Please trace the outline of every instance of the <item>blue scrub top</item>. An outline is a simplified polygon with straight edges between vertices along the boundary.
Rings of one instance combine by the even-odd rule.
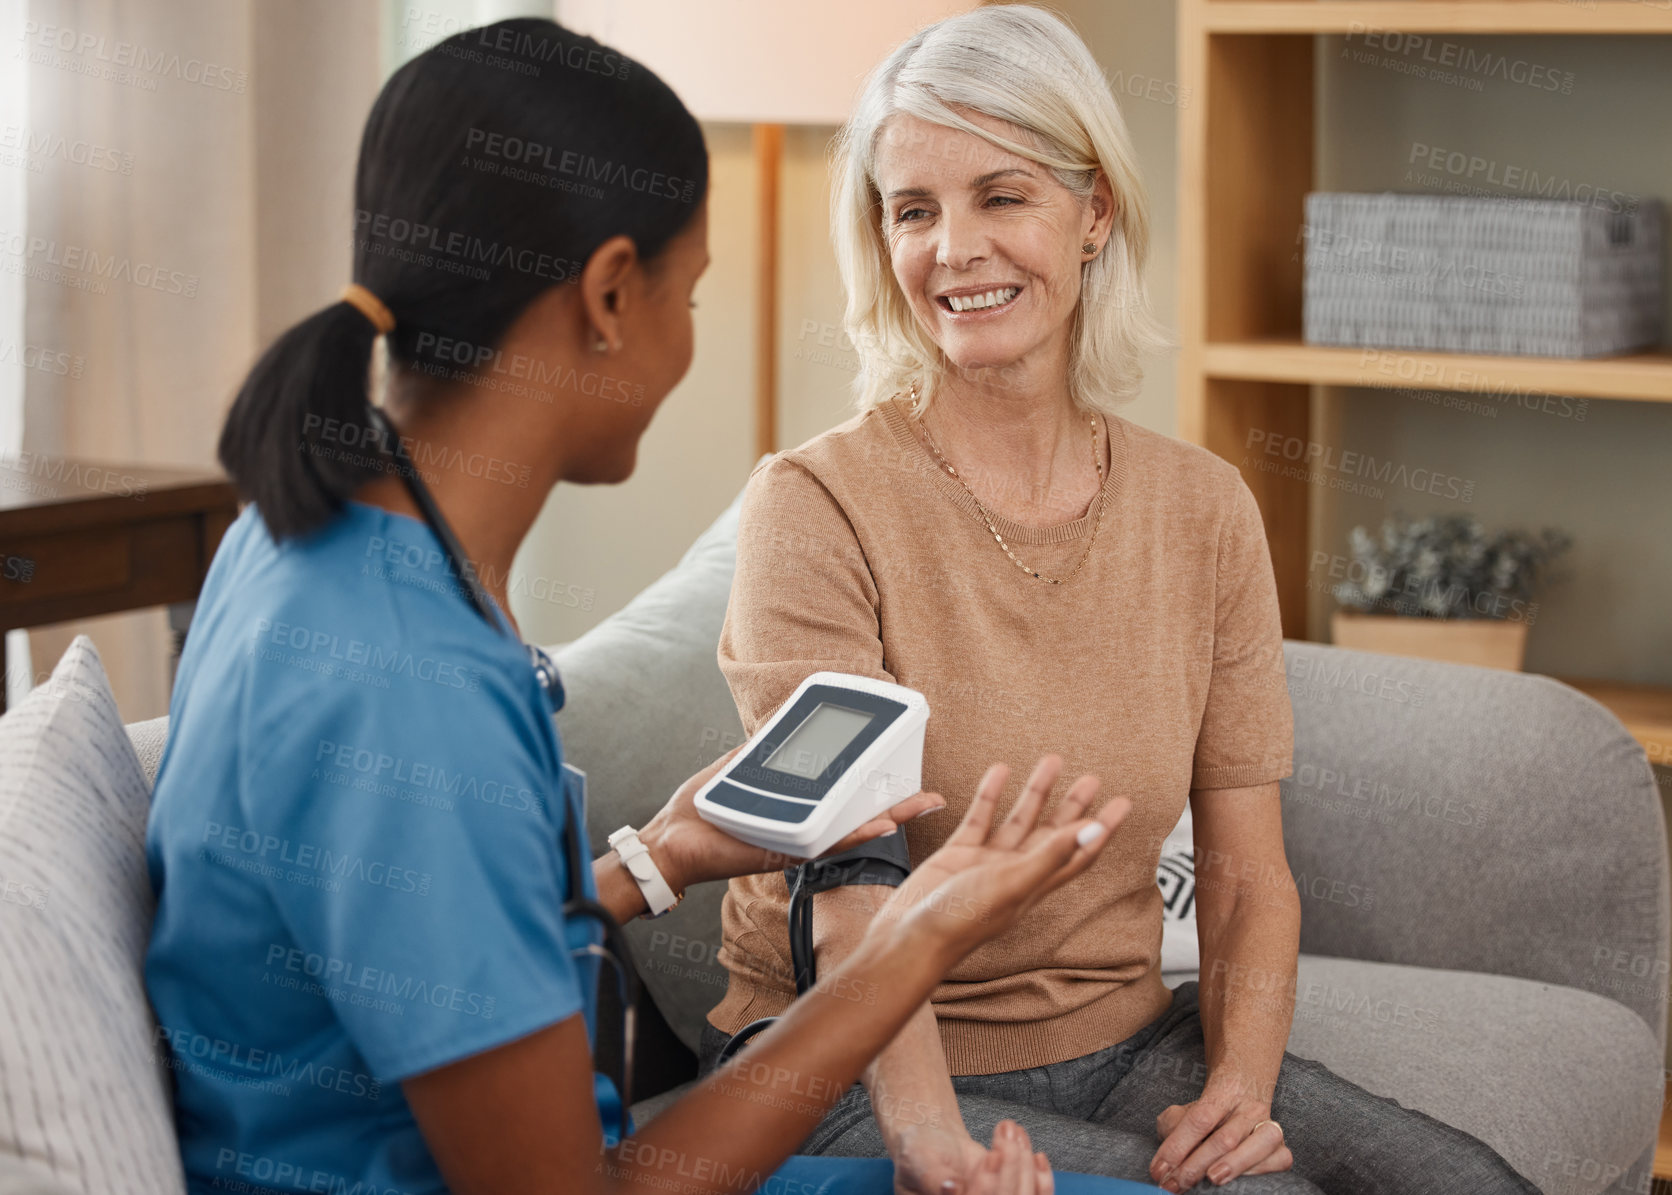
[[[348,1191],[361,1195],[418,1195],[446,1190],[398,1083],[582,1013],[593,1032],[596,961],[571,952],[599,939],[592,922],[563,918],[564,897],[595,894],[589,867],[572,893],[561,840],[566,819],[583,826],[575,786],[567,783],[549,701],[509,624],[491,628],[462,597],[437,539],[421,521],[353,502],[323,530],[276,546],[252,505],[235,521],[215,555],[181,660],[146,840],[157,905],[144,979],[159,1023],[158,1053],[173,1071],[177,1125],[190,1190]]]

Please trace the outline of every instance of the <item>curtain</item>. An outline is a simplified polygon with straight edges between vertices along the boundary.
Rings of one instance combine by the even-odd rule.
[[[9,0],[23,7],[22,37],[7,49],[6,71],[21,72],[25,111],[7,146],[25,174],[24,238],[7,237],[5,268],[22,272],[25,341],[68,354],[73,369],[23,371],[21,448],[30,452],[125,464],[213,467],[220,422],[237,386],[262,347],[292,323],[333,300],[348,276],[353,172],[360,128],[381,81],[380,0]],[[34,630],[30,636],[36,678],[48,671],[75,632],[94,635],[125,718],[135,720],[167,712],[170,642],[161,610]]]

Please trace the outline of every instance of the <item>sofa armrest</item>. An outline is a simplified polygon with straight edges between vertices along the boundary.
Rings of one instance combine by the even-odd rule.
[[[1665,824],[1658,792],[1643,750],[1606,707],[1547,677],[1286,642],[1287,677],[1296,725],[1295,771],[1282,785],[1285,844],[1302,899],[1302,952],[1516,976],[1604,994],[1639,1012],[1665,1047],[1668,973],[1669,881]]]

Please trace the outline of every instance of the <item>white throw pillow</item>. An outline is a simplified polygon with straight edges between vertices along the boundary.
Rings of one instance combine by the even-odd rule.
[[[143,987],[142,966],[154,908],[144,848],[150,791],[91,640],[78,636],[49,678],[0,721],[0,965],[0,1152],[23,1162],[5,1169],[14,1179],[24,1168],[86,1195],[179,1195],[186,1189],[173,1124],[167,1077],[154,1046],[154,1023]]]
[[[1157,883],[1163,898],[1163,931],[1160,965],[1161,972],[1198,971],[1200,963],[1194,896],[1194,851],[1192,814],[1188,801],[1179,822],[1164,842],[1158,866]]]

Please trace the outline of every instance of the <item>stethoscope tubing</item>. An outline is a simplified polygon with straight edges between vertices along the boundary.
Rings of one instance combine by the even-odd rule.
[[[589,943],[570,952],[608,960],[615,974],[623,1013],[622,1073],[617,1087],[621,1104],[619,1130],[621,1142],[629,1136],[632,1082],[635,1060],[637,1010],[641,987],[623,931],[607,908],[584,895],[569,895],[560,908],[565,921],[587,917],[596,923],[603,943]],[[369,416],[381,435],[384,451],[392,458],[401,479],[423,518],[440,543],[457,578],[464,598],[489,625],[509,634],[509,625],[495,616],[494,605],[481,585],[477,573],[406,451],[384,411],[368,403]],[[581,879],[590,863],[582,845],[582,829],[576,825],[576,811],[566,802],[562,839],[571,893],[582,892]],[[531,663],[545,693],[562,692],[558,675],[546,654],[530,646]]]

